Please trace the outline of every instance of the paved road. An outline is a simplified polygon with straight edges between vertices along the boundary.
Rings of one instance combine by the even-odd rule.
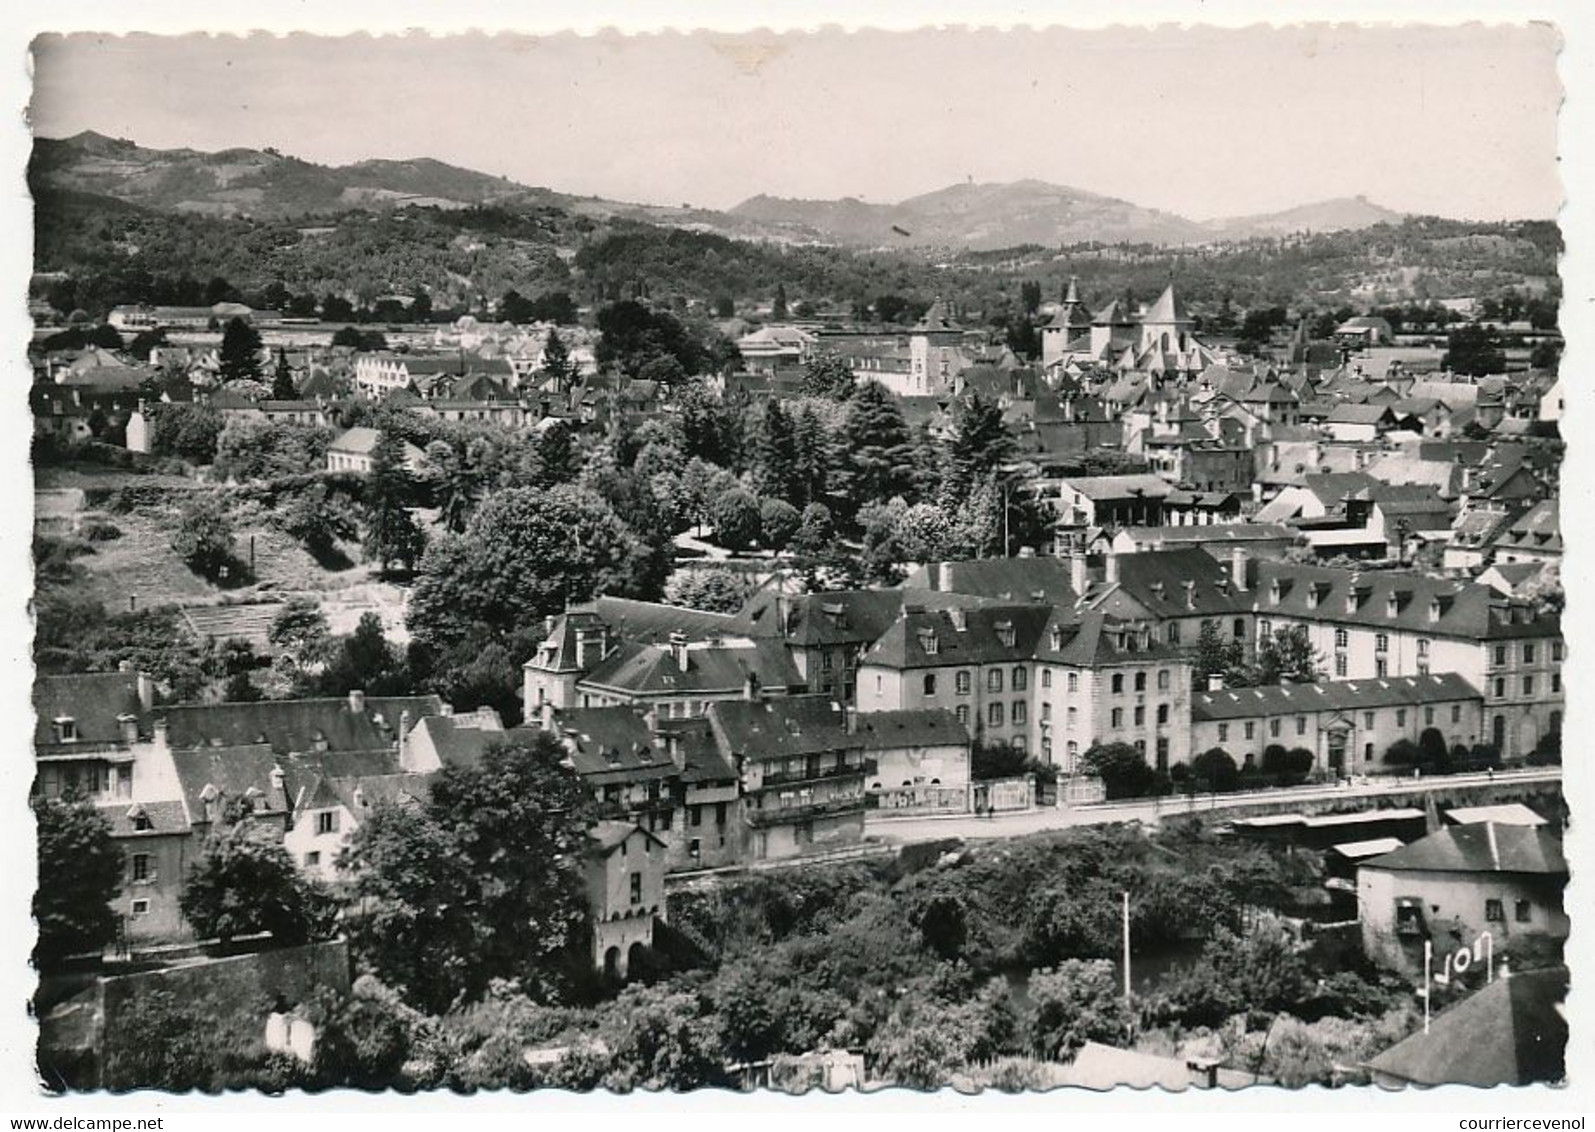
[[[866,821],[866,835],[891,845],[951,838],[973,840],[1011,837],[1084,825],[1166,818],[1260,806],[1389,797],[1393,794],[1448,790],[1476,786],[1561,781],[1561,768],[1539,768],[1523,771],[1456,775],[1424,779],[1379,777],[1350,786],[1311,786],[1227,795],[1201,795],[1194,798],[1167,798],[1126,803],[1104,803],[981,817],[970,815],[912,818],[884,818],[871,815]]]

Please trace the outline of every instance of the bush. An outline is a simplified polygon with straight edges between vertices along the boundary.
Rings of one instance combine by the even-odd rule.
[[[1233,758],[1222,748],[1214,747],[1196,756],[1192,761],[1190,772],[1196,779],[1205,780],[1209,789],[1215,792],[1230,792],[1235,790],[1239,783],[1239,769]]]
[[[1423,753],[1416,744],[1406,739],[1400,739],[1391,745],[1385,755],[1385,762],[1393,766],[1406,768],[1422,766],[1423,761]]]
[[[113,541],[121,538],[123,533],[119,527],[109,521],[95,520],[84,525],[81,534],[90,542],[102,542]]]
[[[1311,772],[1316,758],[1310,750],[1300,747],[1288,750],[1282,745],[1275,744],[1265,748],[1260,768],[1263,775],[1271,777],[1280,785],[1291,785],[1303,781]]]

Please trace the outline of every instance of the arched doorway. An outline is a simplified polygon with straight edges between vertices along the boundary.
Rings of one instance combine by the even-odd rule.
[[[1507,724],[1505,715],[1498,714],[1493,717],[1492,732],[1492,742],[1499,756],[1504,758],[1506,754]]]
[[[626,965],[624,973],[628,979],[640,968],[646,968],[646,961],[643,957],[646,951],[646,947],[641,941],[631,943],[627,953]]]
[[[603,972],[606,979],[619,979],[623,977],[620,967],[620,951],[618,946],[611,946],[604,952]]]

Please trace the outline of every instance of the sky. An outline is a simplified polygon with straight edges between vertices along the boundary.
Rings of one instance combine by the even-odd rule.
[[[623,36],[182,37],[44,36],[34,42],[33,129],[55,138],[89,129],[159,148],[266,147],[331,165],[371,158],[429,157],[559,191],[643,202],[725,208],[753,195],[895,201],[961,181],[1046,180],[1201,219],[1271,211],[1357,193],[1396,210],[1480,220],[1553,217],[1563,198],[1557,171],[1558,35],[1549,25],[1381,28],[1319,24],[1290,28],[959,31]]]

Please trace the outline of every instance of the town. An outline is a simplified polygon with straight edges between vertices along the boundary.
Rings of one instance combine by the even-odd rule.
[[[1561,1082],[1566,1075],[1562,628],[1560,236],[1550,221],[1466,222],[1356,208],[1357,222],[1179,238],[920,248],[902,224],[852,243],[766,211],[626,210],[432,162],[380,189],[272,150],[157,150],[90,132],[38,141],[29,177],[38,210],[31,312],[33,557],[38,1073],[45,1090],[540,1089],[1212,1088]]]

